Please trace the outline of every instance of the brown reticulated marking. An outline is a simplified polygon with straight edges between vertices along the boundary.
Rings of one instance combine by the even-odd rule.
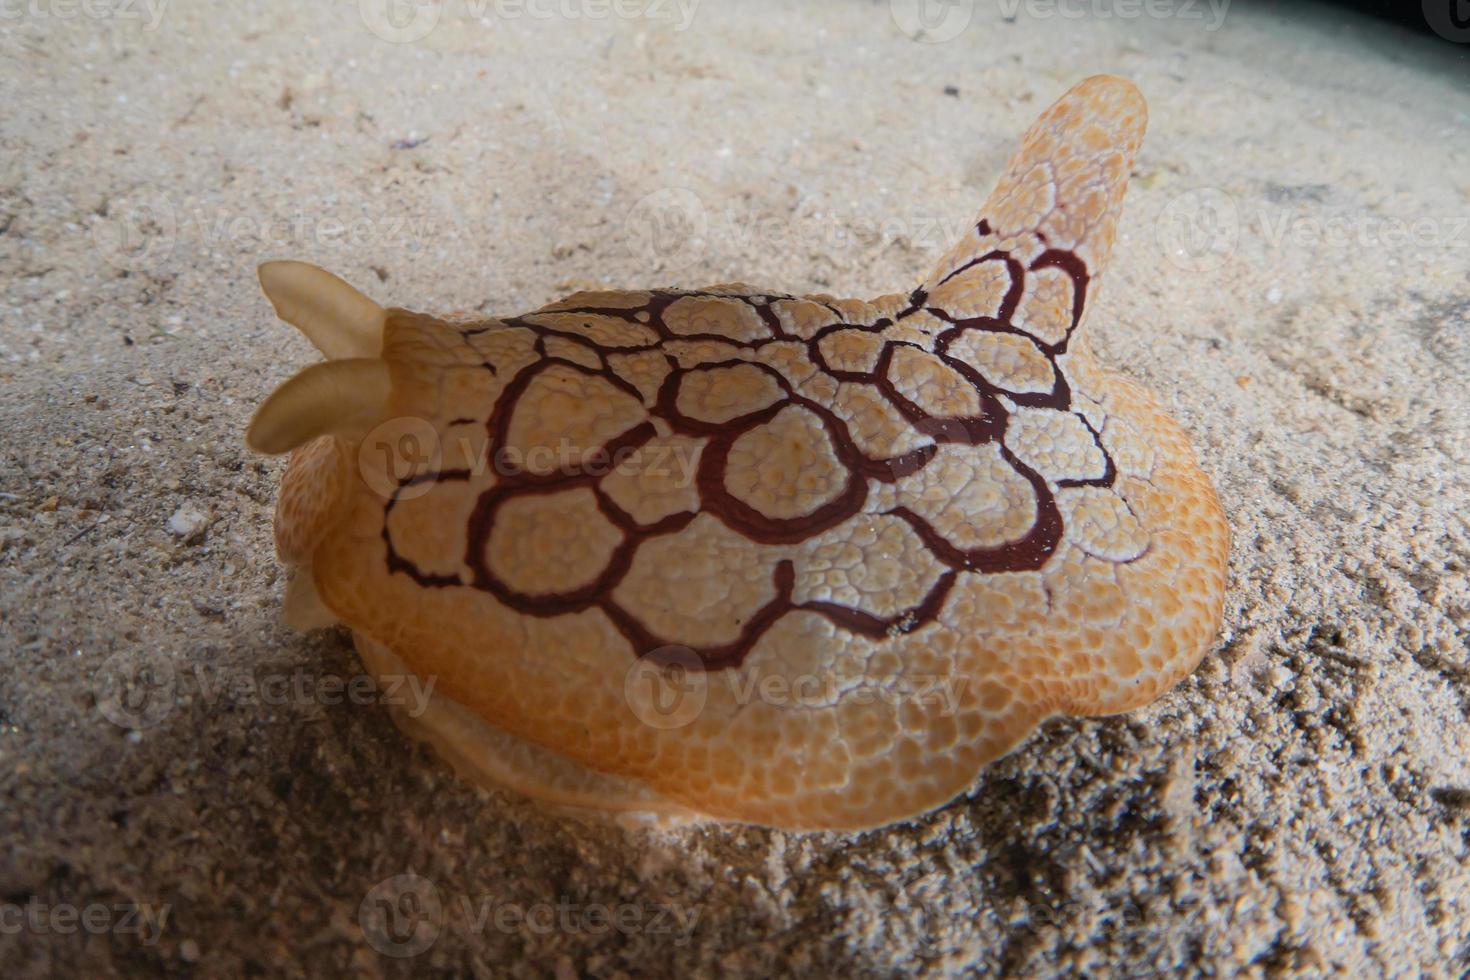
[[[1005,436],[1005,445],[1021,460],[1044,477],[1055,482],[1070,480],[1095,480],[1103,478],[1107,472],[1107,459],[1094,433],[1078,414],[1045,409],[1020,407],[1011,413]]]
[[[946,542],[959,551],[967,552],[979,549],[995,549],[1024,537],[1038,523],[1037,489],[1003,457],[1001,449],[993,444],[979,447],[944,445],[923,468],[899,481],[896,488],[907,510],[923,519]]]
[[[1071,408],[1082,416],[1094,430],[1101,433],[1110,417],[1106,408],[1085,392],[1073,389],[1070,393],[1070,400]],[[1105,445],[1105,451],[1111,454],[1112,450]],[[1059,364],[1059,370],[1063,370]]]
[[[771,305],[783,332],[802,339],[811,339],[825,326],[842,322],[841,316],[832,307],[807,299],[782,299]]]
[[[980,392],[957,371],[935,355],[910,345],[896,345],[890,349],[891,353],[886,373],[892,387],[911,406],[927,417],[943,419],[970,419],[984,417],[984,408]]]
[[[965,331],[948,345],[947,353],[978,371],[985,379],[998,388],[1013,393],[1043,393],[1052,391],[1056,382],[1056,372],[1045,355],[1031,339],[1021,335],[975,329]]]
[[[1138,558],[1148,546],[1149,536],[1118,493],[1112,489],[1088,487],[1072,487],[1059,490],[1057,501],[1063,520],[1069,529],[1068,539],[1090,555],[1115,562],[1127,562]]]
[[[998,316],[1009,292],[1013,289],[1014,277],[1006,262],[993,260],[981,262],[961,270],[936,287],[929,299],[930,303],[945,310],[956,319]]]
[[[545,356],[565,360],[593,370],[599,369],[602,365],[600,354],[596,348],[583,341],[575,340],[568,337],[549,336],[544,339]]]
[[[484,406],[482,413],[476,418],[482,424],[490,408],[513,373],[503,376],[496,370],[488,369],[482,364],[472,365],[460,365],[442,373],[439,387],[440,400],[434,407],[434,415],[447,418],[462,417],[451,413],[457,413],[461,406],[470,405]]]
[[[840,384],[833,400],[833,410],[846,424],[848,433],[860,453],[871,459],[885,459],[904,456],[933,444],[933,439],[910,424],[891,401],[883,396],[877,387],[868,384],[845,382]]]
[[[1030,281],[1031,285],[1023,295],[1015,316],[1015,326],[1046,345],[1059,345],[1066,339],[1073,325],[1073,303],[1074,281],[1062,268],[1043,268],[1033,272]]]
[[[876,320],[893,320],[909,307],[911,296],[899,293],[892,293],[877,297],[867,302]]]
[[[584,453],[601,447],[647,418],[645,410],[638,400],[605,379],[573,365],[547,362],[545,369],[536,373],[514,403],[504,446],[503,464],[541,474],[551,473],[579,460]]]
[[[733,497],[766,517],[782,522],[809,515],[837,499],[853,476],[837,457],[821,419],[804,407],[787,406],[772,419],[743,432],[730,447],[724,468],[724,485]]]
[[[462,332],[463,341],[480,359],[487,372],[503,379],[512,377],[523,368],[534,363],[543,356],[538,348],[538,334],[532,330],[501,325],[493,327],[473,327]]]
[[[744,348],[731,342],[714,339],[699,339],[697,340],[671,340],[661,344],[661,350],[670,356],[679,367],[688,369],[702,367],[715,363],[740,359]]]
[[[931,347],[933,339],[947,329],[948,324],[928,310],[915,310],[906,314],[883,330],[882,337],[886,341],[912,344],[927,349]]]
[[[830,296],[810,297],[822,302],[836,312],[842,322],[858,325],[871,325],[878,317],[878,312],[872,304],[866,301],[848,298],[838,298]]]
[[[1011,282],[995,316],[958,317],[920,290],[883,306],[778,296],[671,292],[585,297],[557,312],[454,327],[469,353],[459,371],[480,367],[494,377],[495,404],[469,415],[462,406],[445,433],[482,425],[496,469],[489,487],[469,479],[473,465],[420,478],[478,487],[462,559],[427,560],[450,543],[400,551],[388,532],[389,566],[425,585],[467,585],[490,592],[511,610],[542,619],[599,609],[641,656],[689,638],[672,609],[650,620],[626,603],[672,565],[652,558],[719,533],[725,559],[744,553],[744,592],[734,595],[730,628],[695,647],[708,670],[737,665],[774,627],[797,615],[864,637],[879,638],[932,623],[962,572],[1025,572],[1045,566],[1065,536],[1057,490],[1110,488],[1116,473],[1095,430],[1069,409],[1071,391],[1059,367],[1086,293],[1087,271],[1068,254],[1032,246],[1023,260],[994,249],[948,278],[983,264],[1004,270]],[[1052,343],[1038,346],[1010,322],[1023,289],[1043,274],[1065,279],[1069,320]],[[843,568],[839,556],[809,566],[808,544],[850,556],[850,541],[871,531],[874,549],[905,556],[896,564],[870,554],[863,568]],[[539,545],[546,554],[587,554],[578,576],[516,571]],[[1121,517],[1089,504],[1090,550],[1119,549]],[[547,534],[502,538],[498,529],[511,520],[536,526],[582,527],[592,539],[551,543]],[[1028,383],[989,379],[975,362],[1003,376],[1008,356]],[[988,349],[1002,352],[987,362],[975,354]],[[666,584],[656,602],[675,602]]]
[[[735,298],[696,296],[687,296],[676,300],[663,311],[663,321],[669,331],[678,336],[726,338],[739,342],[749,342],[769,335],[769,331],[752,305]]]
[[[794,601],[799,605],[815,601],[833,602],[852,609],[862,609],[880,617],[893,617],[920,606],[948,570],[927,547],[909,523],[894,515],[861,514],[800,546],[795,555]]]
[[[875,370],[885,342],[882,337],[868,330],[845,329],[825,333],[817,343],[823,365],[828,371],[838,375],[851,374],[870,374]]]
[[[767,562],[762,560],[762,547],[705,513],[677,533],[654,538],[642,547],[611,597],[645,628],[669,642],[704,647],[735,643],[760,610],[776,601],[777,593]],[[678,588],[670,588],[669,569],[678,568]]]
[[[1152,473],[1155,462],[1154,450],[1135,425],[1119,415],[1111,415],[1105,421],[1100,434],[1103,446],[1114,461],[1121,474],[1146,478]]]
[[[658,350],[647,350],[634,353],[612,353],[607,356],[607,362],[615,375],[636,388],[646,406],[651,407],[656,401],[660,387],[672,368],[667,356]]]
[[[402,493],[392,501],[386,516],[384,534],[395,555],[419,575],[439,581],[460,582],[468,581],[468,569],[465,562],[464,532],[483,488],[467,479],[441,480],[426,488],[415,486],[422,493]]]
[[[638,524],[645,527],[652,526],[673,515],[698,512],[700,505],[698,487],[695,479],[705,440],[679,435],[656,436],[632,450],[622,460],[613,460],[614,468],[601,482],[600,487],[612,503],[625,512]]]
[[[743,364],[690,371],[681,377],[676,404],[678,412],[685,417],[708,423],[722,424],[767,408],[782,398],[782,389],[777,379],[757,365]]]
[[[355,490],[310,558],[322,601],[355,629],[384,643],[487,721],[714,816],[801,827],[861,827],[924,810],[951,797],[1048,714],[1121,711],[1151,699],[1193,667],[1220,622],[1229,530],[1183,434],[1147,393],[1096,367],[1078,331],[1089,289],[1109,252],[1128,168],[1142,133],[1142,99],[1125,82],[1092,79],[1041,117],[978,221],[916,290],[867,302],[792,296],[732,284],[707,290],[581,293],[530,315],[463,325],[425,319],[413,344],[383,346],[395,382],[391,410],[425,410],[444,438],[480,428],[489,454],[563,440],[590,454],[586,465],[484,473],[466,453],[444,453],[455,465],[410,481],[393,501]],[[625,681],[630,656],[710,671],[708,708],[678,732],[661,732],[632,717]],[[810,710],[734,698],[732,683],[762,676],[834,678]],[[953,682],[953,713],[911,698],[877,707],[848,696],[853,683],[889,684],[926,675]],[[657,452],[683,449],[687,468],[655,474]],[[435,379],[480,369],[495,382]]]
[[[800,386],[817,374],[818,368],[809,358],[807,345],[794,341],[774,341],[761,345],[757,353],[758,361],[773,368],[792,386]]]
[[[499,508],[485,548],[485,566],[493,576],[517,593],[530,596],[549,596],[574,592],[596,582],[604,572],[622,538],[621,532],[606,520],[591,489],[582,487],[559,492],[512,496]]]

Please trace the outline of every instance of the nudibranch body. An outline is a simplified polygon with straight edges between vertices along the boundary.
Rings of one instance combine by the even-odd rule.
[[[714,818],[793,828],[865,828],[941,806],[1049,715],[1118,713],[1151,701],[1192,670],[1220,628],[1229,533],[1214,492],[1182,432],[1147,391],[1099,366],[1088,349],[1084,314],[1105,265],[1147,111],[1131,83],[1102,75],[1075,86],[1034,124],[975,224],[916,289],[867,301],[795,296],[736,283],[694,290],[580,292],[529,314],[469,322],[383,308],[325,272],[295,262],[263,265],[260,278],[279,315],[302,330],[329,359],[288,380],[259,410],[247,438],[261,452],[291,452],[277,513],[277,551],[294,570],[287,606],[298,624],[346,623],[371,671],[434,678],[436,703],[404,724],[474,775],[558,804],[670,818]]]

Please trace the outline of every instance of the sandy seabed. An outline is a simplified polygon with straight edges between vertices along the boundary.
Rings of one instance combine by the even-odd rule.
[[[450,0],[385,20],[383,2],[74,4],[34,0],[0,19],[0,652],[0,975],[401,975],[1041,974],[1206,969],[1217,973],[1459,975],[1470,962],[1470,510],[1470,275],[1470,49],[1302,4],[1155,5],[1162,15],[1063,17],[1048,3],[952,5],[920,41],[902,33],[909,2],[665,3],[598,18],[576,2],[522,9]],[[793,292],[869,295],[909,288],[975,212],[1026,124],[1071,83],[1100,70],[1134,78],[1153,116],[1114,255],[1089,321],[1101,356],[1153,387],[1187,427],[1228,511],[1235,540],[1224,633],[1195,674],[1149,708],[1119,718],[1053,721],[948,807],[909,823],[853,837],[716,827],[657,832],[584,825],[461,783],[439,759],[403,739],[377,700],[334,690],[362,670],[344,633],[291,634],[278,621],[284,578],[271,553],[270,514],[282,463],[247,453],[242,428],[259,399],[316,353],[272,316],[252,273],[264,258],[301,258],[328,267],[388,304],[517,313],[587,284],[693,286],[739,278]],[[119,670],[152,683],[152,700],[118,700]],[[680,236],[652,220],[674,205],[698,220]]]

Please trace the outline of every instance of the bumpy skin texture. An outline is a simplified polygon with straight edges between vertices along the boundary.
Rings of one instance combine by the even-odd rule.
[[[1229,535],[1220,508],[1181,431],[1148,392],[1095,364],[1080,325],[1111,247],[1129,169],[1145,128],[1145,104],[1131,83],[1102,76],[1079,84],[1035,123],[973,229],[912,293],[862,301],[790,296],[737,283],[697,291],[581,292],[526,316],[468,322],[388,310],[381,351],[393,390],[381,418],[427,419],[439,440],[432,466],[383,495],[361,477],[367,447],[335,435],[296,451],[278,517],[282,557],[308,567],[323,602],[365,642],[388,651],[489,724],[703,815],[784,827],[863,828],[942,805],[1049,715],[1121,712],[1152,700],[1193,669],[1220,626]],[[703,708],[674,726],[652,725],[628,678],[635,664],[692,666]],[[300,488],[312,472],[334,482],[315,496]]]

